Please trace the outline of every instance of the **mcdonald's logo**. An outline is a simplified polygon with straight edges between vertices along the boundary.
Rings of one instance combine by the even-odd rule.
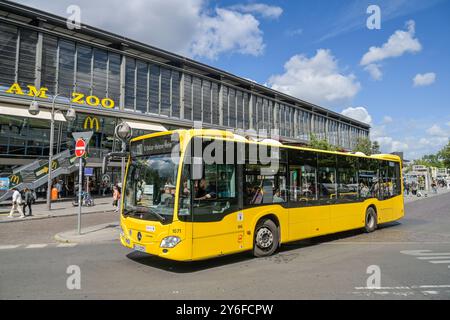
[[[21,176],[17,175],[14,175],[10,176],[10,184],[13,185],[18,185],[21,181],[21,179],[22,181]]]
[[[99,124],[98,118],[94,117],[87,116],[84,122],[84,129],[87,130],[91,129],[92,131],[94,128],[95,125],[95,131],[98,132],[100,127]]]

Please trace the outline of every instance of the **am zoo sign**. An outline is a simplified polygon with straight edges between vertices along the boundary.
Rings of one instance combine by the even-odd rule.
[[[115,106],[115,101],[109,98],[100,98],[94,95],[86,96],[83,93],[73,92],[71,102],[75,104],[86,104],[93,107],[97,107],[100,106],[107,109],[113,109]],[[21,86],[17,83],[14,83],[5,93],[20,95],[24,96],[37,97],[45,99],[50,99],[47,95],[48,88],[41,88],[37,89],[36,87],[31,85],[27,85],[28,93],[25,93]]]

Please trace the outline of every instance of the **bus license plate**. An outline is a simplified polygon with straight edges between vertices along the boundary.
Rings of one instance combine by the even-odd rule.
[[[134,246],[134,250],[141,252],[146,252],[145,247],[145,246],[135,244]]]

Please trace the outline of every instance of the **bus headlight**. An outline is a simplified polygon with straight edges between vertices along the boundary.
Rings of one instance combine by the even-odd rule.
[[[161,241],[160,247],[163,248],[173,248],[182,240],[178,237],[174,236],[169,236],[165,238]]]

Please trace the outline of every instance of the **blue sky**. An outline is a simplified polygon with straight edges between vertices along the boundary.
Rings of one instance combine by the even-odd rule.
[[[103,28],[169,50],[188,56],[219,68],[335,110],[372,124],[372,138],[380,142],[384,152],[404,151],[407,158],[413,159],[440,149],[446,144],[450,135],[450,26],[450,0],[410,0],[370,1],[352,0],[281,1],[181,0],[131,0],[120,10],[116,9],[123,1],[115,0],[104,1],[72,0],[51,1],[47,0],[19,0],[19,2],[62,15],[67,16],[66,9],[69,4],[78,4],[82,10],[82,22]],[[370,30],[366,27],[367,7],[371,4],[381,8],[381,30]]]

